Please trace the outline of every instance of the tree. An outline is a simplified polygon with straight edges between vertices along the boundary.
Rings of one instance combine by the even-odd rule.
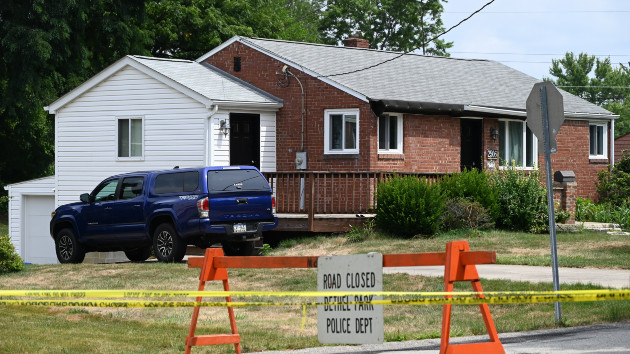
[[[613,67],[609,57],[602,60],[581,52],[576,58],[572,52],[567,52],[562,59],[553,59],[550,74],[556,77],[554,84],[569,92],[590,102],[599,105],[620,116],[615,125],[615,138],[630,132],[630,68],[621,64],[617,67]]]
[[[444,31],[441,15],[443,8],[440,0],[416,0],[410,1],[388,0],[326,0],[322,12],[322,17],[319,28],[322,36],[328,44],[338,44],[342,40],[358,33],[370,42],[370,48],[377,49],[409,52],[417,49],[422,50],[422,54],[448,56],[446,50],[454,44],[440,39],[431,40]]]
[[[195,59],[235,35],[317,42],[319,38],[315,24],[317,20],[317,12],[308,0],[240,0],[224,1],[202,0],[159,0],[147,2],[147,12],[149,19],[148,29],[152,32],[152,45],[150,51],[155,56],[191,59]]]
[[[146,38],[139,27],[143,24],[144,0],[58,0],[54,1],[36,0],[3,0],[0,4],[0,185],[37,177],[52,173],[53,169],[54,138],[53,117],[42,108],[122,56],[132,51],[141,54]]]

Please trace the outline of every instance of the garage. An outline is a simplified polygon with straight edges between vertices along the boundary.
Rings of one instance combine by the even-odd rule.
[[[35,264],[52,264],[57,263],[54,244],[49,232],[49,224],[52,212],[55,208],[54,196],[26,195],[23,198],[24,211],[23,228],[24,262]]]

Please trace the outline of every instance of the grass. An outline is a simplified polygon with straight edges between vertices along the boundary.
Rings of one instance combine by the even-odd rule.
[[[356,242],[354,235],[320,236],[297,240],[293,239],[282,241],[274,252],[279,255],[345,254],[375,252],[390,253],[441,252],[445,251],[445,244],[450,241],[467,240],[472,250],[496,250],[498,264],[510,264],[544,266],[551,266],[550,245],[550,238],[548,234],[536,234],[493,230],[473,233],[469,230],[455,230],[430,238],[417,238],[409,240],[390,237],[376,232],[371,233],[360,242]],[[630,235],[617,235],[588,231],[570,233],[557,233],[558,262],[561,267],[586,267],[624,269],[630,269]]]
[[[192,312],[191,308],[150,308],[128,309],[102,308],[26,307],[4,306],[0,323],[0,347],[5,352],[169,353],[182,351]],[[467,239],[473,250],[497,250],[500,263],[545,264],[549,246],[548,236],[490,231],[470,238],[465,231],[447,233],[431,239],[400,240],[369,232],[360,242],[345,235],[315,237],[286,241],[271,251],[271,255],[316,255],[365,253],[371,251],[386,253],[434,252],[444,250],[447,241]],[[199,269],[187,269],[186,264],[163,264],[149,262],[141,263],[58,265],[27,265],[23,272],[0,275],[0,289],[114,289],[197,290]],[[304,332],[300,331],[303,313],[298,305],[277,307],[251,307],[234,309],[244,351],[283,350],[320,346],[317,340],[317,316],[315,308],[308,307]],[[587,264],[598,257],[605,259],[598,263],[599,267],[617,266],[628,267],[628,237],[583,232],[575,234],[558,234],[561,266],[569,262],[574,265]],[[441,306],[385,306],[385,341],[392,341],[433,338],[440,338]],[[316,270],[259,270],[236,269],[228,271],[232,290],[262,290],[295,291],[316,289]],[[499,333],[555,327],[553,304],[521,304],[517,305],[491,305],[491,311]],[[566,303],[562,305],[564,325],[584,325],[630,319],[630,301],[609,301],[592,303]],[[407,291],[442,291],[442,279],[402,274],[385,274],[384,290]],[[485,328],[477,306],[455,306],[451,336],[485,334]],[[228,333],[227,311],[223,308],[202,308],[197,334]],[[537,284],[499,280],[481,280],[485,291],[552,290],[551,283]],[[232,353],[234,347],[226,345],[194,350],[211,353]],[[583,285],[562,286],[564,290],[597,288]],[[209,290],[221,290],[219,281],[206,285]],[[470,284],[462,283],[456,289],[470,291]]]

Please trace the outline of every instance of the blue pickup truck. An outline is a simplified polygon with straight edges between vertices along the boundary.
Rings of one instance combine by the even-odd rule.
[[[275,200],[268,182],[254,166],[231,166],[226,167],[210,167],[129,173],[109,177],[102,182],[90,193],[81,194],[79,202],[61,206],[52,213],[50,232],[54,240],[57,257],[60,263],[82,263],[86,252],[103,251],[123,251],[131,261],[140,262],[148,259],[153,252],[158,260],[164,262],[180,262],[184,256],[188,244],[205,248],[220,242],[226,255],[252,255],[255,251],[254,243],[262,238],[262,232],[273,228],[278,224],[275,212]]]

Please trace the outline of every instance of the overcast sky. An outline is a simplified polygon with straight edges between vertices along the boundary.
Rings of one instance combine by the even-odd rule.
[[[495,0],[491,5],[442,37],[448,41],[454,41],[454,46],[448,50],[452,57],[487,59],[498,61],[536,78],[550,77],[549,71],[552,59],[560,59],[568,50],[577,54],[581,52],[604,57],[610,56],[612,63],[617,67],[620,62],[627,65],[630,60],[630,0]],[[442,17],[446,30],[453,26],[491,0],[447,0]]]

